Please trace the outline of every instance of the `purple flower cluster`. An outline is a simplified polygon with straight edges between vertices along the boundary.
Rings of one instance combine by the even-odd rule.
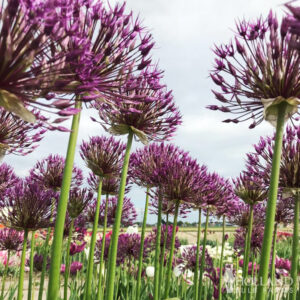
[[[83,211],[86,207],[92,201],[93,197],[93,193],[89,191],[86,189],[73,188],[70,192],[67,210],[70,217],[70,218],[74,219],[78,217]]]
[[[20,180],[14,186],[8,189],[6,195],[0,201],[0,223],[4,224],[5,226],[19,230],[28,230],[33,231],[51,226],[52,205],[52,201],[57,196],[52,190],[46,190],[36,183],[32,183]]]
[[[63,173],[65,165],[65,160],[62,156],[58,155],[51,155],[46,158],[42,160],[37,162],[35,166],[30,170],[30,180],[39,184],[43,186],[48,189],[54,190],[55,191],[59,191],[61,187],[62,183]],[[73,174],[71,184],[72,187],[77,187],[81,185],[83,180],[83,175],[81,170],[77,167],[73,167]]]
[[[107,138],[109,137],[102,136],[98,137],[91,137],[88,142],[83,142],[80,147],[80,153],[81,157],[85,162],[88,168],[96,175],[102,178],[105,177],[113,177],[120,173],[122,166],[123,158],[126,145],[120,141],[115,140],[113,137]]]
[[[23,242],[24,237],[23,233],[14,229],[8,228],[4,228],[0,230],[0,251],[6,250],[13,251],[17,251],[21,250]]]
[[[259,18],[253,22],[244,20],[237,22],[236,29],[235,46],[233,42],[215,47],[214,52],[216,56],[214,68],[211,74],[212,81],[220,88],[220,92],[213,91],[217,100],[222,103],[219,105],[211,105],[207,107],[212,110],[218,110],[223,112],[237,114],[236,118],[223,120],[227,123],[231,122],[236,123],[250,119],[254,120],[249,128],[257,126],[264,118],[264,100],[270,100],[273,105],[290,98],[299,98],[300,93],[299,84],[299,74],[298,70],[299,60],[299,55],[293,49],[291,41],[294,37],[288,32],[287,19],[283,19],[280,25],[277,19],[271,11],[268,18]],[[293,116],[290,113],[288,117]]]

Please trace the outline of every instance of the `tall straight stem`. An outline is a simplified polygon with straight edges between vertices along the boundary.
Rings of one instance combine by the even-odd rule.
[[[298,273],[298,267],[299,247],[299,221],[300,201],[300,193],[298,192],[296,196],[294,196],[295,203],[294,210],[294,222],[293,237],[292,256],[291,277],[291,286],[290,291],[291,291],[289,300],[296,300],[298,284],[297,285]]]
[[[30,259],[29,279],[28,284],[28,295],[27,299],[30,300],[31,300],[32,294],[32,289],[33,275],[33,271],[34,255],[35,237],[35,231],[32,231],[31,242]]]
[[[277,227],[278,225],[276,221],[274,231],[273,238],[272,251],[273,249],[272,255],[271,272],[271,300],[275,300],[276,296],[275,281],[275,272],[276,254],[276,243],[277,231]]]
[[[91,299],[92,295],[92,282],[93,276],[94,258],[94,254],[96,242],[97,232],[99,220],[100,209],[101,199],[102,189],[102,185],[103,179],[99,177],[99,182],[97,194],[96,210],[95,213],[91,239],[89,252],[88,263],[86,280],[85,285],[85,299],[87,300]]]
[[[100,263],[100,267],[99,276],[98,287],[97,300],[100,300],[102,295],[102,274],[104,258],[105,244],[106,238],[107,222],[108,204],[109,196],[110,195],[106,194],[105,208],[104,217],[103,231],[102,238],[101,246]]]
[[[209,208],[207,208],[206,215],[206,219],[204,235],[202,248],[201,261],[200,269],[199,284],[199,289],[198,300],[201,300],[202,296],[203,284],[203,277],[205,261],[205,253],[206,247],[207,235],[209,216]],[[197,284],[196,282],[195,284]]]
[[[196,259],[196,263],[194,277],[194,300],[197,300],[198,292],[198,286],[197,281],[198,283],[199,269],[199,264],[200,250],[200,246],[201,228],[201,212],[202,214],[201,208],[199,208],[198,213],[198,223],[197,238],[197,242]]]
[[[133,138],[133,131],[129,131],[126,149],[124,159],[122,171],[121,178],[119,193],[115,219],[111,241],[111,250],[109,262],[108,273],[107,297],[107,300],[113,300],[114,296],[114,286],[116,267],[117,250],[118,244],[118,240],[120,228],[121,220],[125,190],[130,154]]]
[[[18,292],[17,296],[17,300],[22,300],[23,298],[23,292],[24,274],[25,267],[26,253],[27,243],[28,235],[28,231],[26,228],[24,231],[23,247],[21,257],[21,262],[19,274]]]
[[[220,266],[219,285],[219,298],[217,299],[221,300],[222,298],[222,286],[223,268],[223,258],[224,254],[225,238],[225,215],[223,215],[222,230],[222,247],[221,251]]]
[[[143,221],[142,225],[141,238],[139,255],[138,266],[137,280],[136,293],[136,300],[138,300],[140,299],[141,279],[142,270],[144,251],[144,247],[145,231],[146,227],[148,210],[149,194],[149,187],[147,187],[146,194],[146,199],[144,211]]]
[[[47,230],[46,238],[44,243],[43,250],[43,256],[42,269],[39,288],[38,300],[42,300],[43,296],[44,284],[46,273],[47,266],[48,260],[49,244],[52,227],[49,227]],[[51,223],[53,220],[53,215],[55,207],[56,200],[54,199],[52,200],[51,217]]]
[[[160,188],[159,187],[158,210],[157,225],[155,249],[155,260],[154,264],[155,268],[154,281],[154,300],[158,300],[159,298],[159,285],[160,287],[159,278],[159,260],[161,249],[161,229],[162,209],[162,197]]]
[[[176,200],[175,208],[175,212],[174,217],[172,235],[171,246],[170,250],[168,263],[167,270],[166,283],[165,294],[165,298],[168,298],[169,296],[170,284],[171,280],[172,268],[173,260],[173,256],[174,252],[175,244],[176,231],[178,214],[179,208],[180,200]]]
[[[2,280],[2,284],[1,293],[0,300],[4,300],[4,292],[6,280],[6,275],[7,277],[9,263],[10,257],[10,250],[8,250],[7,253],[7,259],[3,275]]]
[[[168,234],[169,219],[169,215],[167,213],[166,218],[166,229],[164,233],[164,237],[162,250],[160,256],[159,273],[159,282],[162,282],[163,278],[164,264],[165,252],[167,240]],[[159,287],[159,300],[161,297],[162,287],[162,285],[160,289]]]
[[[77,140],[79,128],[80,118],[80,112],[73,116],[71,131],[69,138],[68,148],[63,176],[60,198],[58,204],[53,240],[51,252],[51,260],[49,278],[47,298],[49,300],[56,300],[58,297],[60,285],[60,271],[62,255],[63,234],[64,230],[65,220],[70,189],[71,183],[75,151]],[[81,102],[76,100],[75,108],[80,109],[81,107]]]
[[[253,218],[253,211],[254,206],[252,205],[250,205],[250,212],[248,221],[247,236],[246,241],[244,258],[243,267],[243,272],[242,291],[242,295],[241,299],[243,300],[246,299],[246,295],[248,291],[248,286],[247,282],[249,265],[249,260],[251,245],[252,236]],[[246,290],[245,292],[245,288],[246,286]]]
[[[72,219],[71,222],[69,230],[66,253],[66,260],[64,278],[64,300],[67,300],[68,298],[68,285],[70,270],[70,248],[73,231],[74,223],[74,219]]]
[[[268,278],[269,264],[272,242],[272,237],[273,233],[276,210],[276,204],[278,193],[278,186],[280,166],[282,147],[282,143],[286,110],[287,104],[283,102],[278,107],[278,116],[277,121],[275,142],[272,163],[271,177],[270,184],[266,213],[265,227],[260,262],[260,266],[258,278],[258,285],[257,289],[256,300],[264,300],[266,296],[267,284]]]

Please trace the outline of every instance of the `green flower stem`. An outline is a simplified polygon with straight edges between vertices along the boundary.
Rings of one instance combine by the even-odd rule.
[[[294,198],[295,202],[294,211],[294,222],[293,237],[292,256],[291,277],[291,284],[290,291],[291,291],[289,300],[296,300],[298,285],[297,287],[298,271],[298,266],[299,260],[298,262],[299,252],[299,221],[300,201],[300,193],[298,192],[296,196]]]
[[[49,243],[51,231],[51,227],[49,227],[47,231],[46,239],[45,240],[43,250],[43,260],[41,276],[40,281],[39,292],[38,296],[38,300],[42,300],[43,296],[44,283],[45,279],[47,264],[47,259],[49,248]]]
[[[31,240],[30,260],[29,278],[28,285],[28,295],[27,299],[30,300],[31,300],[32,296],[32,291],[33,275],[33,271],[34,255],[35,237],[35,231],[32,231]]]
[[[258,278],[258,285],[257,289],[256,300],[265,300],[267,286],[269,267],[269,263],[272,243],[272,237],[274,228],[274,224],[276,211],[276,206],[278,191],[278,186],[280,166],[283,134],[284,129],[285,115],[287,106],[288,105],[284,102],[278,105],[278,116],[277,120],[276,133],[272,165],[270,185],[268,198],[266,211],[266,215],[264,235],[262,248],[261,253],[260,266]]]
[[[114,221],[113,231],[111,239],[111,250],[109,262],[108,271],[107,300],[114,300],[114,285],[115,281],[116,263],[117,254],[118,240],[121,222],[121,220],[125,190],[130,154],[133,138],[133,133],[131,130],[128,135],[127,145],[126,148],[123,165],[121,177],[120,187],[117,206],[116,210],[115,223]]]
[[[66,256],[65,270],[64,277],[64,300],[67,300],[68,298],[68,285],[70,270],[70,248],[73,231],[74,225],[74,219],[72,219],[70,225],[68,239],[67,241]]]
[[[223,273],[222,275],[223,269],[223,258],[224,254],[225,238],[225,215],[223,215],[222,232],[222,247],[221,251],[220,266],[219,284],[219,295],[218,299],[221,300],[222,298],[222,281]]]
[[[198,292],[198,284],[195,284],[198,282],[199,268],[200,246],[201,228],[201,212],[202,214],[201,208],[199,208],[198,213],[198,223],[197,238],[197,242],[196,259],[196,266],[194,276],[194,300],[197,300]]]
[[[207,235],[209,216],[209,208],[207,208],[206,215],[206,219],[204,235],[203,243],[202,247],[201,262],[200,268],[199,285],[199,289],[198,300],[200,300],[202,299],[203,281],[203,277],[205,261],[205,253],[206,247]],[[195,284],[197,284],[196,282]]]
[[[4,293],[6,278],[8,271],[9,262],[10,256],[10,250],[8,250],[7,255],[7,259],[3,275],[2,280],[2,284],[1,293],[0,300],[4,300]]]
[[[169,216],[167,213],[166,218],[166,230],[164,236],[163,247],[160,256],[159,273],[159,282],[161,283],[163,279],[164,267],[164,261],[165,255],[164,257],[166,245],[168,233],[169,220]],[[161,298],[162,286],[162,284],[160,289],[159,287],[159,299]]]
[[[43,247],[43,259],[41,276],[40,281],[39,289],[38,300],[42,300],[43,296],[44,284],[46,273],[47,266],[48,260],[49,244],[51,233],[52,227],[49,227],[47,230],[46,238]],[[56,200],[54,199],[52,200],[51,217],[51,223],[53,220],[53,215],[55,207],[55,204]]]
[[[100,260],[100,269],[99,274],[98,287],[97,300],[100,300],[102,296],[102,276],[102,271],[104,264],[104,260],[105,242],[106,238],[107,222],[108,204],[109,196],[110,195],[106,194],[105,208],[104,217],[103,232],[102,236]]]
[[[247,282],[249,265],[249,261],[251,245],[252,235],[253,219],[254,205],[250,205],[250,213],[248,222],[247,235],[245,247],[245,250],[243,264],[243,272],[242,291],[242,295],[241,299],[243,300],[246,299],[246,295],[248,292],[248,286]],[[246,292],[245,290],[246,287]]]
[[[71,131],[69,138],[68,148],[63,176],[61,191],[57,211],[53,240],[51,252],[51,262],[50,267],[47,300],[55,300],[58,298],[60,283],[60,272],[62,253],[63,236],[65,220],[70,189],[71,183],[75,151],[77,140],[79,128],[80,118],[80,112],[73,116]],[[81,102],[76,100],[75,108],[80,109],[81,107]]]
[[[155,253],[154,268],[155,272],[154,277],[154,300],[158,300],[159,298],[159,289],[160,285],[159,278],[159,261],[161,246],[161,229],[162,209],[162,197],[160,189],[159,190],[158,208],[157,227],[156,238],[155,249]]]
[[[140,299],[141,281],[142,267],[143,263],[144,247],[145,231],[146,227],[148,210],[149,194],[150,189],[151,188],[147,187],[146,194],[146,199],[144,212],[142,228],[141,235],[140,250],[139,254],[138,267],[137,279],[136,294],[136,300],[138,300]]]
[[[168,263],[167,268],[166,284],[165,291],[165,298],[168,298],[169,296],[170,287],[172,271],[173,256],[174,252],[175,244],[176,231],[178,214],[179,208],[180,200],[176,200],[175,207],[175,211],[173,224],[172,235],[171,246],[170,250]]]
[[[96,244],[97,232],[99,220],[100,208],[102,189],[102,185],[103,179],[99,177],[99,184],[97,194],[96,210],[95,213],[93,226],[91,239],[89,252],[88,263],[86,278],[85,287],[85,299],[87,300],[91,299],[92,295],[92,283],[93,277],[94,257],[94,253]]]
[[[18,292],[17,296],[17,300],[22,300],[23,298],[23,292],[24,274],[25,264],[26,256],[26,252],[28,235],[28,231],[26,228],[24,231],[23,247],[21,257],[21,261],[19,275]]]
[[[273,242],[272,247],[273,251],[272,255],[271,270],[271,300],[275,300],[276,298],[276,291],[275,286],[276,288],[275,281],[275,271],[276,253],[276,244],[277,232],[277,228],[278,224],[276,222],[275,224],[273,236]]]

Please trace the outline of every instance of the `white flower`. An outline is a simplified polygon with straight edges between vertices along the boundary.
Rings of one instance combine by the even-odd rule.
[[[138,226],[136,225],[132,226],[129,226],[126,231],[126,233],[131,234],[138,234]]]
[[[179,277],[182,273],[182,268],[185,266],[182,264],[180,264],[176,266],[175,267],[173,271],[175,277]]]
[[[181,256],[183,254],[185,250],[189,248],[195,246],[193,245],[181,245],[179,248]]]
[[[146,269],[146,273],[147,277],[151,277],[150,278],[154,277],[155,272],[155,268],[152,266],[148,266]]]
[[[88,247],[84,249],[84,250],[86,257],[89,257],[89,252],[90,248]]]

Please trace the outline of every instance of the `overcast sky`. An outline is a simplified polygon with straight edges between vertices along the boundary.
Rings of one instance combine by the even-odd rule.
[[[191,156],[198,159],[200,164],[206,164],[211,171],[215,171],[226,177],[236,177],[243,168],[245,155],[258,140],[261,135],[271,134],[273,130],[270,124],[264,123],[251,130],[247,129],[250,123],[228,124],[220,122],[228,116],[220,112],[213,112],[204,108],[209,104],[216,103],[211,90],[214,86],[208,77],[209,71],[212,67],[214,56],[211,50],[214,44],[227,43],[233,36],[235,20],[243,18],[254,18],[262,15],[266,16],[271,8],[279,15],[283,15],[282,1],[272,0],[250,0],[246,1],[234,0],[211,0],[207,1],[193,0],[127,0],[127,8],[132,9],[135,15],[139,15],[145,25],[152,33],[156,44],[153,55],[153,59],[159,62],[160,68],[166,71],[164,81],[173,92],[177,104],[183,116],[183,124],[179,129],[173,141],[182,148],[190,152]],[[6,157],[5,161],[13,166],[18,174],[24,176],[37,160],[45,157],[51,153],[58,153],[65,156],[68,139],[68,133],[50,132],[41,143],[40,147],[31,155],[24,157],[19,157],[12,155]],[[88,114],[84,110],[79,135],[79,143],[90,136],[104,134],[103,130],[96,124],[90,121]],[[144,204],[144,195],[142,190],[135,188],[129,193],[137,208],[142,212]],[[75,163],[86,170],[77,152]],[[149,217],[149,222],[154,222],[154,217]],[[139,220],[143,217],[139,214]],[[135,147],[140,146],[135,143]]]

